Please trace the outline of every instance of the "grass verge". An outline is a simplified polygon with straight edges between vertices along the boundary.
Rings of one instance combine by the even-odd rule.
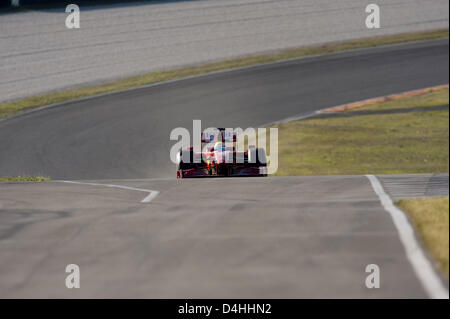
[[[405,211],[411,218],[413,224],[426,247],[437,262],[439,266],[448,278],[449,274],[449,197],[442,197],[438,198],[426,198],[401,200],[396,204]]]
[[[11,176],[9,177],[0,177],[0,182],[39,182],[50,181],[50,178],[42,176]]]
[[[448,37],[449,33],[448,29],[430,31],[400,34],[396,35],[376,37],[309,47],[285,50],[268,54],[243,57],[225,61],[197,66],[185,67],[172,70],[157,72],[126,78],[116,81],[99,85],[92,86],[60,91],[31,97],[8,103],[0,104],[0,119],[23,111],[42,106],[100,94],[142,86],[148,84],[208,73],[221,70],[254,65],[319,54],[323,54],[355,49],[386,45],[390,44],[433,39],[439,38]]]
[[[449,109],[415,112],[389,113],[389,109],[396,109],[400,107],[406,109],[425,105],[430,106],[448,105],[448,89],[440,91],[430,93],[422,96],[406,97],[400,100],[386,102],[364,108],[365,111],[372,110],[381,111],[374,114],[352,112],[350,117],[322,118],[280,124],[276,126],[279,130],[279,167],[276,175],[282,176],[299,175],[333,175],[428,173],[449,172]]]

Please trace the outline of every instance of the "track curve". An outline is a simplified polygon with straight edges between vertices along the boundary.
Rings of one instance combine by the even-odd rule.
[[[212,126],[241,127],[258,126],[266,123],[336,105],[373,97],[447,83],[449,79],[449,38],[437,40],[359,50],[287,61],[198,77],[72,102],[19,116],[0,122],[0,175],[46,175],[56,179],[94,179],[168,177],[174,177],[174,168],[169,159],[169,151],[173,142],[169,140],[170,131],[176,127],[192,128],[192,119],[201,119],[203,127]]]

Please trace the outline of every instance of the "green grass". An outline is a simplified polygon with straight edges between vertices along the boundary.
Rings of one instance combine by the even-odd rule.
[[[428,173],[449,172],[449,110],[432,111],[395,114],[359,115],[351,117],[339,118],[315,119],[286,123],[278,125],[279,131],[279,167],[276,175],[282,176],[297,175],[334,175]],[[448,104],[448,89],[431,93],[424,96],[410,97],[380,105],[372,105],[364,110],[402,108]]]
[[[440,198],[428,198],[401,200],[396,204],[400,207],[410,216],[414,226],[418,232],[423,242],[440,267],[447,277],[449,276],[449,197],[442,197]]]
[[[10,176],[8,177],[0,177],[0,182],[39,182],[50,181],[50,178],[42,176]]]
[[[0,118],[6,117],[24,111],[42,106],[51,104],[109,92],[122,90],[142,86],[147,84],[154,83],[213,72],[227,69],[261,64],[271,62],[313,55],[337,52],[347,50],[371,47],[391,44],[396,43],[416,41],[447,37],[449,33],[448,29],[411,33],[369,38],[309,47],[285,50],[262,55],[250,56],[197,66],[185,67],[172,70],[157,72],[126,78],[116,81],[99,85],[92,86],[60,91],[27,98],[4,104],[0,104]]]

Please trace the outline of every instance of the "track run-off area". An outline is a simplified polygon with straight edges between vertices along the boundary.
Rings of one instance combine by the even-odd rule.
[[[365,24],[367,3],[357,0],[171,0],[145,2],[134,1],[98,6],[80,6],[80,29],[67,29],[65,25],[67,14],[64,9],[37,9],[3,15],[0,7],[0,74],[7,74],[0,79],[0,103],[11,100],[52,91],[92,84],[155,71],[228,59],[278,50],[322,44],[330,42],[437,29],[448,28],[449,18],[449,2],[445,0],[417,0],[413,1],[395,0],[380,0],[376,2],[381,8],[381,29],[367,29]]]

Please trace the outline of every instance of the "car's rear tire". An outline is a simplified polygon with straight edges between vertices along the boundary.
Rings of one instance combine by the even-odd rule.
[[[248,151],[248,164],[262,167],[266,167],[267,165],[267,159],[265,149],[261,148],[253,148]]]
[[[185,151],[180,151],[178,157],[178,169],[181,170],[195,168],[194,157],[194,152],[191,150],[183,150]],[[186,153],[189,153],[189,162],[184,162],[183,160],[183,156],[187,156]]]
[[[217,175],[223,176],[227,176],[229,175],[229,171],[228,166],[224,165],[220,165],[218,166],[217,167]]]
[[[195,163],[194,160],[194,151],[192,150],[183,150],[181,151],[180,151],[177,157],[178,161],[177,171],[181,172],[180,173],[180,178],[184,178],[184,171],[187,170],[200,167],[198,165],[202,165],[203,161],[202,159],[200,163]],[[189,162],[184,162],[183,159],[183,155],[188,156],[189,156]],[[189,153],[188,155],[184,154]]]

